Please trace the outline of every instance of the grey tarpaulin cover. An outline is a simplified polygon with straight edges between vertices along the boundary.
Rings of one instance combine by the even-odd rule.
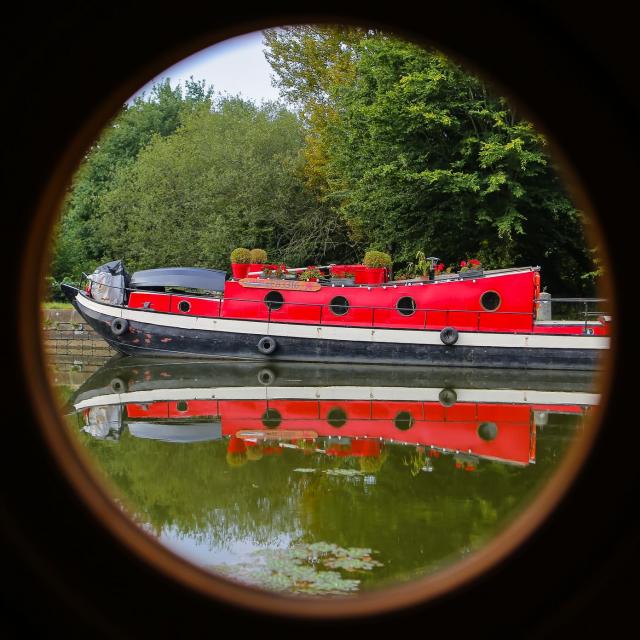
[[[129,284],[129,277],[126,271],[122,260],[116,260],[100,266],[93,273],[89,278],[91,282],[91,297],[96,300],[109,304],[120,305],[124,303],[126,296],[126,289]]]
[[[185,267],[169,267],[135,272],[131,278],[131,289],[143,288],[170,287],[192,289],[197,289],[214,292],[224,290],[226,272],[218,270],[201,268]]]

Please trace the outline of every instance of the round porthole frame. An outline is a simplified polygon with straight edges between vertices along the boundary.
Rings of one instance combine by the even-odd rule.
[[[26,322],[20,327],[22,352],[27,372],[35,377],[33,382],[29,376],[29,390],[34,403],[33,413],[37,415],[57,460],[76,491],[99,517],[104,528],[122,539],[145,560],[152,559],[151,565],[164,570],[177,582],[236,605],[246,605],[252,610],[260,609],[266,613],[308,617],[304,612],[296,611],[296,603],[289,598],[279,599],[269,594],[257,594],[252,604],[245,587],[236,589],[237,599],[233,597],[234,588],[217,576],[202,576],[195,566],[178,561],[178,572],[168,570],[176,565],[170,554],[151,552],[140,531],[133,532],[128,524],[117,520],[119,513],[103,500],[110,498],[90,470],[73,464],[72,445],[60,438],[61,421],[52,417],[57,407],[49,392],[36,387],[48,378],[41,369],[41,344],[33,340],[33,330],[36,324],[27,322],[29,315],[25,310],[30,310],[32,319],[38,317],[26,297],[28,292],[33,295],[34,283],[42,281],[43,267],[36,259],[30,267],[25,257],[26,268],[21,275],[21,318]],[[595,413],[589,436],[579,443],[574,443],[567,457],[552,479],[556,481],[552,491],[543,490],[527,505],[526,512],[508,530],[510,535],[500,536],[480,551],[476,551],[465,565],[453,571],[445,570],[438,580],[433,581],[431,576],[417,580],[407,589],[391,587],[376,597],[364,598],[362,606],[356,601],[324,607],[309,603],[309,609],[325,618],[362,613],[370,614],[378,604],[376,613],[385,612],[416,603],[424,603],[484,575],[485,570],[492,568],[528,539],[553,512],[581,471],[580,466],[592,451],[593,441],[611,390],[607,377],[602,376],[600,387],[603,391],[601,405]],[[59,199],[57,186],[54,181],[45,190],[29,233],[29,250],[40,242],[32,237],[44,229],[49,241],[47,220]],[[73,142],[73,149],[64,155],[62,173],[75,163],[78,140],[93,139],[84,128]],[[592,211],[581,181],[571,172],[573,185],[580,195],[580,209]],[[617,360],[616,340],[612,340],[612,349],[606,356],[607,364]],[[607,291],[615,313],[619,307],[612,291]],[[23,255],[30,257],[47,254],[27,251]],[[416,593],[424,579],[429,582],[424,584],[419,597]],[[217,588],[209,583],[224,583],[224,588]],[[79,463],[83,463],[80,451],[75,451]],[[53,178],[62,179],[58,171]],[[69,467],[64,467],[61,462],[69,462]]]
[[[264,295],[263,301],[269,311],[278,311],[284,306],[285,302],[284,297],[280,291],[275,290],[271,290]]]
[[[334,316],[338,317],[342,317],[346,315],[349,311],[351,307],[348,299],[344,296],[338,295],[340,296],[334,296],[330,301],[328,306],[330,311]],[[336,311],[336,308],[341,310],[340,312]]]
[[[330,408],[327,414],[326,420],[329,425],[334,428],[341,428],[346,424],[348,420],[348,416],[346,412],[341,406],[335,406]]]
[[[479,299],[479,303],[483,310],[489,312],[495,312],[501,307],[502,303],[502,296],[495,290],[490,289],[485,291],[481,294]],[[485,305],[483,301],[485,296],[490,294],[495,294],[498,299],[497,305],[493,308],[489,308]]]
[[[416,314],[417,309],[417,305],[416,301],[413,297],[409,296],[403,296],[399,298],[396,304],[396,311],[402,316],[407,318],[412,316]],[[407,300],[411,302],[411,308],[401,308],[401,302],[405,301]]]
[[[268,429],[275,429],[281,425],[282,421],[282,416],[280,412],[276,409],[269,407],[264,412],[261,417],[261,421],[263,426]]]

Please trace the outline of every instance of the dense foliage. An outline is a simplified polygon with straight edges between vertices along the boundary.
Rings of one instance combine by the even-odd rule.
[[[467,256],[477,256],[487,268],[541,264],[544,281],[553,292],[568,294],[591,289],[596,269],[584,237],[582,217],[569,200],[548,154],[544,137],[480,81],[440,54],[380,33],[364,32],[356,42],[350,30],[335,47],[326,27],[293,27],[269,32],[268,42],[285,60],[274,66],[281,91],[297,100],[306,116],[310,145],[313,149],[307,169],[308,179],[321,186],[326,200],[334,205],[349,227],[351,241],[362,249],[370,246],[390,252],[398,268],[414,260],[418,250],[456,264]],[[326,69],[338,68],[341,72],[332,76]],[[316,122],[319,109],[324,113],[319,126]]]
[[[599,267],[585,241],[581,216],[566,195],[547,152],[545,138],[480,81],[440,54],[371,30],[304,26],[265,31],[266,54],[283,99],[290,105],[267,103],[260,106],[237,98],[214,98],[213,90],[194,80],[172,89],[167,80],[126,106],[88,153],[70,189],[57,234],[51,272],[54,281],[77,277],[102,262],[124,257],[129,270],[174,265],[228,268],[230,252],[237,246],[264,247],[269,261],[297,266],[333,262],[358,263],[370,248],[391,253],[396,271],[404,270],[420,251],[453,264],[474,255],[488,268],[540,264],[544,283],[556,295],[591,293]]]
[[[155,137],[168,137],[177,130],[185,114],[212,107],[212,88],[206,88],[203,82],[188,81],[183,91],[181,86],[172,89],[167,80],[154,86],[149,96],[139,96],[130,105],[126,105],[87,153],[83,162],[75,176],[65,203],[61,220],[57,228],[51,274],[57,281],[67,277],[76,277],[83,271],[92,271],[97,262],[110,252],[111,247],[104,245],[97,231],[103,210],[103,198],[111,189],[118,171],[135,163],[139,152]]]

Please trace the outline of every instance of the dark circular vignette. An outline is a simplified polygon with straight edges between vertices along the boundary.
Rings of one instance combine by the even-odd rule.
[[[631,621],[633,585],[638,571],[637,469],[638,431],[625,415],[633,397],[632,281],[637,261],[632,243],[638,169],[638,89],[635,85],[632,21],[620,3],[607,3],[608,16],[581,5],[579,12],[542,2],[514,6],[496,1],[476,3],[464,1],[424,8],[421,14],[400,2],[391,8],[335,9],[323,2],[324,16],[312,10],[273,8],[252,14],[187,5],[168,15],[149,3],[91,8],[77,2],[43,9],[21,8],[1,26],[10,95],[3,100],[5,174],[5,286],[12,314],[7,314],[4,331],[11,360],[20,371],[9,373],[7,400],[12,412],[4,422],[0,514],[1,522],[3,630],[21,637],[29,630],[74,628],[104,636],[191,635],[225,621],[246,632],[308,633],[364,630],[390,632],[405,628],[415,632],[515,633],[528,638],[613,630],[615,623]],[[12,302],[25,266],[23,259],[28,232],[45,187],[56,173],[74,170],[59,161],[81,126],[99,132],[107,115],[102,106],[116,91],[122,102],[148,78],[185,56],[209,44],[211,35],[221,39],[266,26],[296,22],[344,22],[351,17],[360,23],[370,20],[403,34],[435,43],[469,61],[508,89],[515,99],[530,107],[571,163],[599,218],[617,288],[616,339],[619,345],[602,426],[588,462],[563,501],[542,527],[515,553],[474,582],[438,600],[377,617],[312,623],[240,610],[186,590],[141,561],[100,526],[61,473],[45,444],[25,378],[28,374],[20,353],[17,309]],[[34,327],[37,322],[37,297],[34,290]]]

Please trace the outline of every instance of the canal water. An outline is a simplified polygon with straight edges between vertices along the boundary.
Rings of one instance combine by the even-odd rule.
[[[68,429],[87,450],[114,497],[137,524],[168,548],[195,564],[236,581],[287,594],[332,597],[349,596],[427,576],[482,548],[520,514],[552,477],[570,445],[589,428],[589,417],[599,399],[592,373],[563,372],[289,364],[267,365],[257,362],[208,362],[143,359],[115,356],[87,372],[78,363],[71,379],[58,363],[52,366]]]

